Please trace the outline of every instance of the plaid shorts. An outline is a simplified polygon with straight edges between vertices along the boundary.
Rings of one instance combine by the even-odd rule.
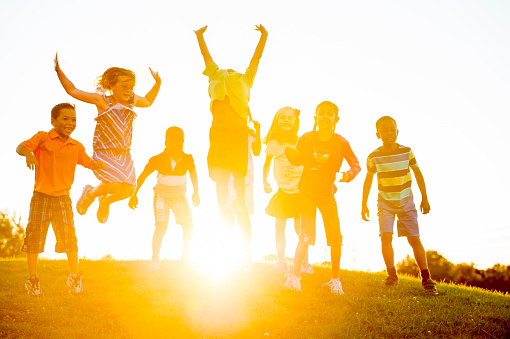
[[[156,194],[154,196],[154,207],[155,223],[168,223],[169,219],[169,214],[170,210],[172,210],[177,224],[181,225],[188,220],[192,220],[191,211],[185,194],[175,198],[166,198],[160,195]]]
[[[74,227],[72,203],[69,196],[51,196],[35,191],[32,198],[30,206],[29,218],[23,245],[21,250],[30,253],[43,253],[49,225],[51,222],[56,238],[55,252],[59,253],[78,252],[77,240]]]

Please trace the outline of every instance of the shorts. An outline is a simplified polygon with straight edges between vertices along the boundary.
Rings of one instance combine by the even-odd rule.
[[[248,161],[248,132],[249,130],[247,126],[232,129],[215,126],[213,125],[210,130],[209,136],[210,146],[207,159],[209,175],[213,181],[217,181],[227,176],[227,180],[231,173],[237,173],[244,177],[247,173]]]
[[[299,237],[299,243],[307,245],[314,245],[316,236],[316,210],[318,208],[322,216],[328,246],[342,246],[342,236],[340,230],[340,226],[336,201],[333,195],[326,197],[317,197],[301,191],[299,194],[299,206],[301,218],[301,231]]]
[[[170,210],[172,210],[177,224],[182,225],[187,221],[191,221],[192,219],[191,211],[186,196],[182,195],[175,198],[166,198],[160,195],[156,194],[154,196],[154,207],[155,223],[168,223],[169,219],[169,214]]]
[[[266,214],[279,219],[284,219],[295,218],[300,216],[299,205],[299,193],[287,193],[280,189],[274,194],[265,210]]]
[[[52,196],[34,191],[30,206],[29,218],[21,251],[31,253],[43,253],[49,225],[51,222],[56,238],[55,252],[59,253],[78,252],[77,239],[75,233],[75,228],[73,218],[73,212],[71,199],[68,195],[62,196]]]
[[[396,207],[386,201],[379,199],[378,202],[379,234],[380,235],[385,232],[393,233],[393,229],[395,217],[397,215],[397,229],[399,237],[406,236],[420,236],[419,231],[417,217],[417,211],[414,203],[412,193],[410,198],[404,206]]]

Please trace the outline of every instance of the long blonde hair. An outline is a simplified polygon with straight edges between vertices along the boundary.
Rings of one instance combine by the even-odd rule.
[[[281,108],[276,112],[269,130],[263,141],[264,144],[266,144],[273,140],[276,140],[278,137],[280,132],[278,128],[278,121],[280,116],[284,110],[291,109],[295,117],[294,125],[290,131],[293,137],[297,142],[298,136],[297,138],[297,133],[299,129],[299,120],[300,110],[296,109],[287,106],[282,108]]]

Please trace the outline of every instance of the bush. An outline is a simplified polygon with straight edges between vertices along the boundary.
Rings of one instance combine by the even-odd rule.
[[[3,212],[0,212],[0,258],[21,256],[21,249],[23,242],[24,234],[24,230],[21,224],[21,218],[16,218],[15,216],[9,217],[7,213]]]

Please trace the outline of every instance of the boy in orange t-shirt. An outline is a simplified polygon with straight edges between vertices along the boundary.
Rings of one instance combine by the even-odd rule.
[[[48,229],[50,222],[55,233],[56,241],[55,252],[60,253],[67,253],[71,273],[67,281],[71,293],[82,293],[81,275],[78,271],[78,250],[73,217],[72,205],[69,193],[73,180],[77,163],[92,170],[104,168],[104,163],[92,160],[86,153],[83,145],[69,136],[76,127],[76,114],[74,105],[63,103],[55,106],[51,112],[51,123],[54,128],[48,132],[39,132],[31,138],[23,142],[17,147],[16,152],[26,158],[27,167],[35,171],[35,184],[22,251],[27,252],[27,258],[29,273],[29,277],[26,281],[25,286],[30,296],[37,296],[41,294],[39,280],[36,269],[38,254],[43,252]]]

